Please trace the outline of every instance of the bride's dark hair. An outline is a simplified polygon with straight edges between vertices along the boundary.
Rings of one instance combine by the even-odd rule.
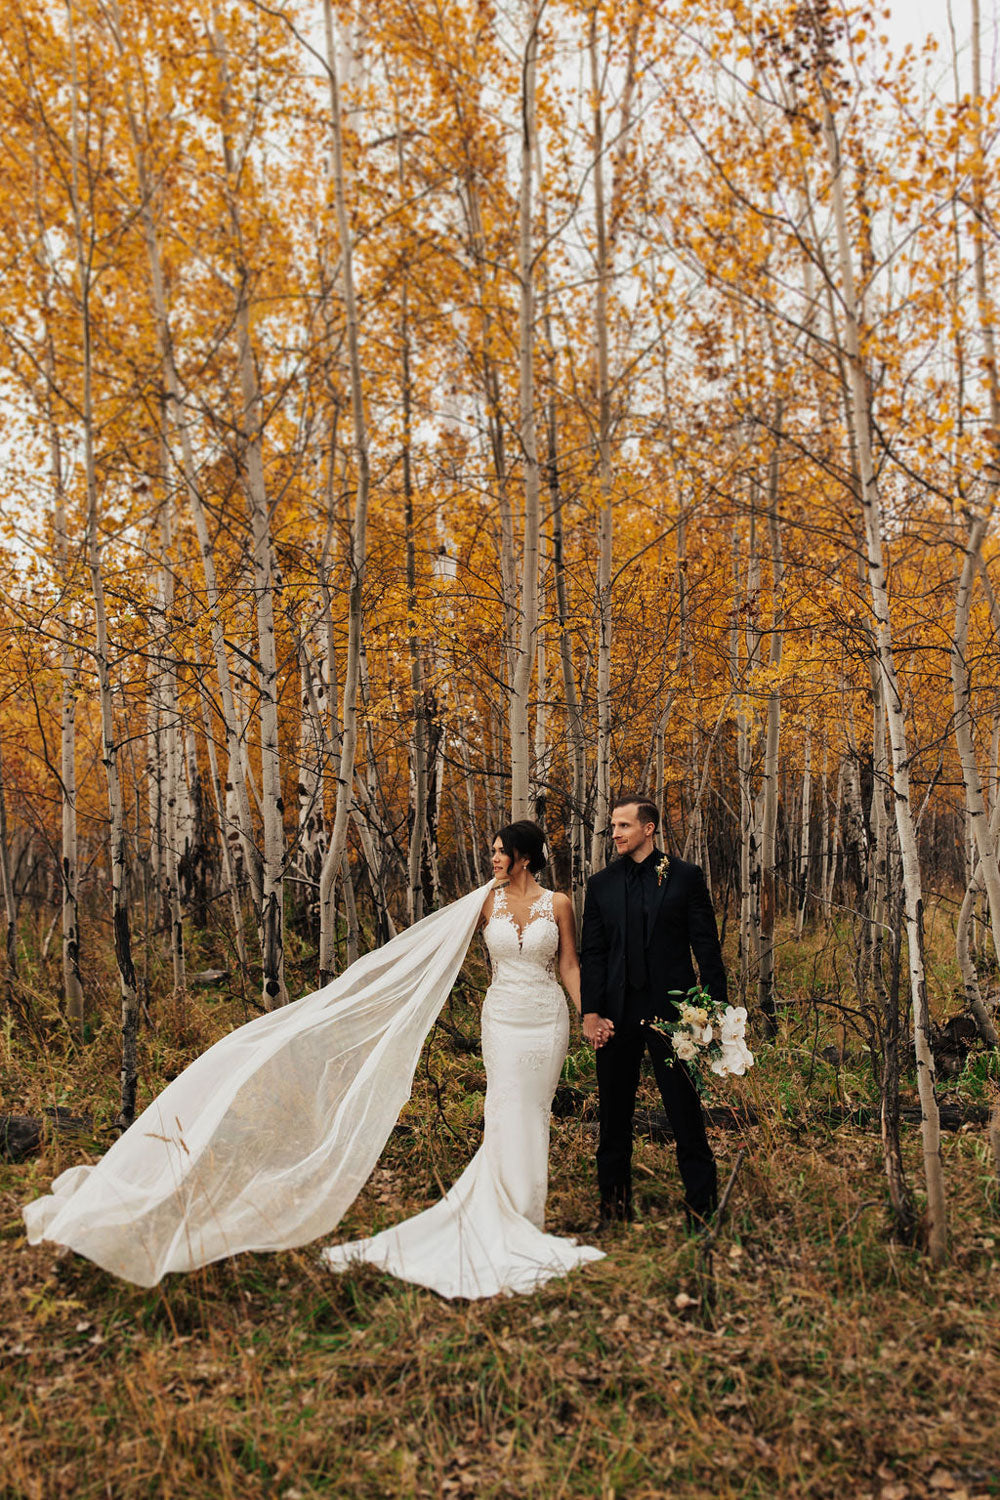
[[[543,830],[535,823],[527,820],[521,820],[499,829],[495,837],[500,840],[504,852],[512,861],[519,855],[527,858],[530,872],[534,875],[544,868],[546,861]]]

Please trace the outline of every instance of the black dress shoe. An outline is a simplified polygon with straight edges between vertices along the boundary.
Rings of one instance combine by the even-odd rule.
[[[600,1217],[602,1224],[625,1222],[632,1222],[635,1216],[630,1188],[621,1187],[601,1192],[600,1209]]]
[[[717,1206],[717,1202],[713,1201],[699,1207],[689,1204],[685,1204],[686,1227],[690,1233],[698,1233],[707,1229],[712,1222]]]

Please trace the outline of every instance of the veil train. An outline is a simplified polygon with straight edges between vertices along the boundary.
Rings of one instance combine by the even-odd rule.
[[[329,985],[275,1012],[258,1017],[219,1040],[164,1089],[96,1165],[71,1167],[54,1181],[51,1194],[23,1207],[28,1239],[63,1244],[117,1275],[148,1288],[169,1271],[185,1271],[243,1251],[275,1251],[299,1246],[331,1232],[365,1184],[410,1092],[421,1048],[456,979],[490,885],[486,885],[422,920],[357,961]]]

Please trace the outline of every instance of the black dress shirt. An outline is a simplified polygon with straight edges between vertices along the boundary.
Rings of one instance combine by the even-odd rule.
[[[629,855],[626,870],[626,903],[627,925],[626,960],[628,990],[637,998],[648,995],[650,980],[647,958],[648,918],[652,892],[655,887],[655,868],[661,852],[655,849],[641,861],[635,861]]]

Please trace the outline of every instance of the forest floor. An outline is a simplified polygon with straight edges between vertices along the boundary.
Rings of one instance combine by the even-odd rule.
[[[61,1168],[102,1151],[114,1096],[114,1024],[74,1057],[44,1024],[34,1038],[10,1022],[0,1036],[3,1108],[21,1112],[56,1104],[95,1115],[93,1137],[52,1136],[33,1160],[0,1164],[0,1496],[5,1500],[110,1500],[420,1496],[616,1500],[847,1497],[851,1500],[973,1500],[1000,1495],[1000,1203],[985,1126],[970,1123],[943,1139],[952,1236],[950,1264],[934,1273],[921,1251],[891,1237],[878,1131],[840,1122],[845,1108],[873,1097],[864,1059],[829,1062],[815,1048],[832,1037],[828,1015],[806,1000],[783,1008],[779,1042],[760,1046],[755,1073],[727,1090],[726,1101],[751,1104],[759,1124],[712,1131],[724,1182],[741,1147],[745,1153],[726,1219],[710,1259],[684,1231],[672,1146],[642,1138],[635,1154],[641,1220],[599,1238],[607,1256],[530,1296],[455,1304],[366,1268],[334,1277],[320,1266],[317,1245],[281,1255],[245,1255],[144,1291],[114,1279],[77,1256],[26,1244],[19,1211]],[[478,1139],[484,1086],[471,1002],[457,997],[435,1030],[411,1099],[374,1175],[333,1238],[369,1233],[427,1205],[461,1169]],[[589,1241],[595,1236],[592,1063],[577,1036],[566,1068],[574,1109],[553,1122],[548,1228]],[[202,997],[161,1020],[144,1041],[145,1096],[241,1016],[225,1000]],[[987,1059],[977,1053],[945,1086],[952,1102],[981,1103],[991,1089]],[[921,1188],[919,1131],[904,1127],[911,1184]]]

